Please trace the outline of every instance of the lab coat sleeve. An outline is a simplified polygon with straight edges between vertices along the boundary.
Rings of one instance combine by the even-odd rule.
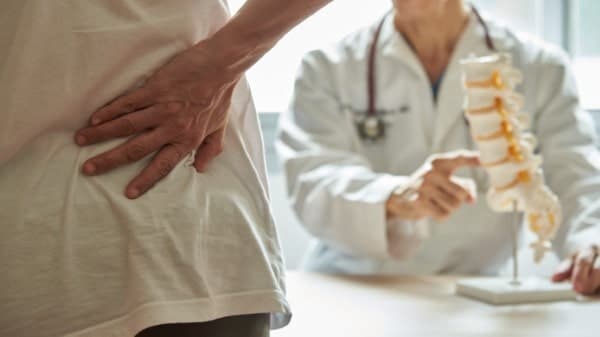
[[[600,243],[600,156],[593,121],[589,113],[579,108],[578,94],[574,77],[566,55],[557,52],[540,60],[539,69],[537,105],[541,109],[535,113],[534,130],[539,140],[539,150],[544,160],[543,166],[549,187],[558,195],[563,209],[563,221],[557,235],[554,245],[559,256],[564,257],[587,245]]]
[[[281,118],[277,146],[287,180],[287,190],[293,208],[305,228],[313,235],[335,248],[353,255],[380,258],[389,257],[388,248],[385,203],[394,189],[406,183],[408,178],[374,171],[368,160],[356,152],[356,138],[352,123],[345,117],[333,86],[334,79],[325,57],[317,51],[305,56],[297,76],[293,98],[289,109]]]

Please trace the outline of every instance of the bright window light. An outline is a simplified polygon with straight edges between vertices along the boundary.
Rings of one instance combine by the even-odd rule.
[[[514,30],[541,36],[543,34],[542,30],[543,21],[541,7],[543,4],[543,0],[475,0],[471,1],[479,10],[479,8],[491,18],[510,27]]]
[[[391,0],[339,0],[333,2],[290,32],[287,36],[252,68],[247,74],[258,111],[263,112],[283,112],[287,107],[291,94],[296,71],[303,55],[309,51],[326,45],[340,39],[351,32],[368,25],[375,21],[391,8]],[[229,3],[233,13],[243,4],[244,0],[230,0]]]
[[[574,62],[575,70],[582,99],[583,106],[588,109],[600,110],[600,31],[597,27],[598,21],[600,17],[600,1],[596,0],[576,0],[574,9],[573,24],[572,28],[574,37]]]
[[[258,112],[280,112],[286,110],[292,91],[294,78],[301,58],[307,51],[325,46],[362,27],[372,24],[391,8],[392,0],[339,0],[331,2],[328,6],[293,30],[274,48],[253,67],[247,72]],[[571,0],[576,2],[574,24],[576,49],[574,53],[574,64],[584,108],[600,109],[600,96],[597,89],[600,76],[600,31],[594,27],[600,15],[600,0]],[[505,24],[517,31],[524,31],[552,41],[560,40],[554,32],[549,32],[547,26],[562,25],[560,15],[566,15],[566,11],[561,10],[558,1],[531,0],[473,0],[472,2],[487,16]],[[234,13],[242,6],[245,0],[229,0],[230,7]],[[547,6],[556,6],[557,17],[548,17],[543,14]]]

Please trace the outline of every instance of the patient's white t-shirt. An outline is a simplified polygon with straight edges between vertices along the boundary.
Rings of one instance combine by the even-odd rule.
[[[148,159],[97,177],[84,177],[79,169],[85,160],[124,142],[117,140],[81,149],[73,143],[74,132],[85,124],[93,111],[140,83],[173,56],[214,32],[227,20],[226,2],[217,0],[2,0],[0,4],[0,336],[29,337],[131,337],[146,327],[164,323],[205,321],[226,316],[262,312],[273,313],[272,326],[283,326],[290,318],[284,294],[282,258],[269,206],[262,143],[257,118],[247,85],[241,82],[234,94],[224,152],[210,164],[206,173],[198,174],[185,159],[169,176],[146,195],[134,201],[125,198],[123,192],[127,183],[148,163]]]

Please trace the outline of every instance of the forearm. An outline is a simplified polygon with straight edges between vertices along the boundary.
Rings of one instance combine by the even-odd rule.
[[[384,203],[394,187],[403,183],[403,178],[385,174],[377,174],[359,166],[324,165],[315,170],[308,170],[298,175],[294,174],[297,166],[293,163],[288,163],[288,168],[293,167],[287,171],[287,178],[291,180],[290,197],[292,205],[303,225],[310,233],[331,245],[352,254],[363,256],[388,257],[387,246],[387,224]]]
[[[398,260],[402,260],[410,258],[416,253],[423,243],[429,236],[429,224],[427,220],[413,221],[405,221],[398,218],[392,218],[387,220],[387,229],[386,233],[388,254],[393,258]]]
[[[389,255],[396,259],[402,260],[411,257],[418,249],[421,245],[423,240],[429,236],[429,225],[427,220],[423,219],[418,209],[414,207],[416,195],[417,182],[411,180],[407,176],[407,183],[401,185],[394,190],[385,204],[387,223],[387,229],[386,233]]]
[[[239,74],[247,70],[278,42],[281,37],[295,26],[331,1],[332,0],[248,0],[242,8],[218,31],[207,41],[217,50],[221,61],[230,73]]]
[[[385,204],[386,210],[386,217],[388,221],[393,221],[397,220],[404,221],[417,221],[422,217],[414,206],[414,202],[417,196],[417,192],[419,181],[410,176],[406,177],[406,183],[399,186],[391,193]]]

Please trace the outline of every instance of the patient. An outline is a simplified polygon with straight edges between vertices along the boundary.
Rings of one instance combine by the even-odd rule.
[[[0,336],[29,337],[104,337],[269,336],[269,329],[283,326],[291,319],[284,292],[282,259],[269,207],[261,138],[257,118],[243,72],[265,53],[290,28],[328,2],[324,0],[249,0],[234,19],[229,20],[225,1],[215,0],[142,1],[134,0],[76,1],[31,1],[9,0],[0,2],[0,267]],[[78,145],[103,144],[81,148],[72,142],[77,129],[86,126],[91,115],[92,124],[76,134]]]

